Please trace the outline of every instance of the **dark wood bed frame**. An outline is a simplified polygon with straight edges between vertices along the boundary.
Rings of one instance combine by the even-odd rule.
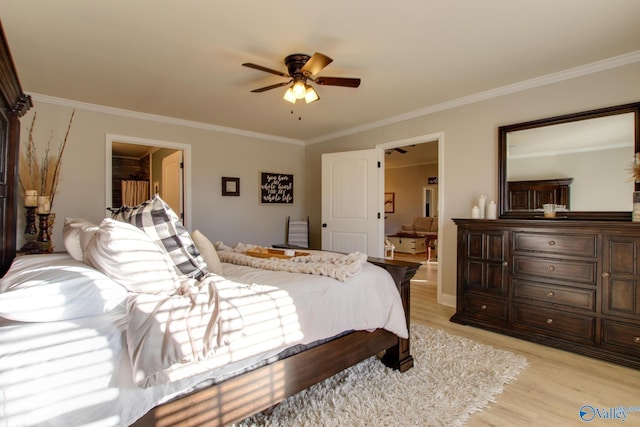
[[[413,367],[413,359],[410,353],[410,342],[384,330],[377,330],[373,332],[354,332],[271,364],[237,376],[216,385],[186,395],[154,408],[133,425],[138,426],[179,426],[227,425],[275,405],[285,398],[327,378],[371,356],[385,351],[382,361],[387,365],[403,372]],[[32,106],[31,98],[23,93],[4,32],[0,23],[0,100],[1,104],[0,123],[0,219],[1,223],[0,276],[5,274],[16,254],[16,235],[18,207],[18,167],[20,132],[20,119]],[[418,269],[419,264],[371,258],[371,262],[381,266],[391,273],[401,293],[407,322],[409,326],[409,281]]]

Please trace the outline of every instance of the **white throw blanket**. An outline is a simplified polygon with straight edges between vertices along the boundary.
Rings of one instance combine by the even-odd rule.
[[[310,255],[298,256],[287,259],[277,258],[259,258],[246,254],[247,251],[263,248],[255,245],[239,243],[232,248],[219,241],[215,245],[220,260],[224,262],[268,270],[320,275],[331,277],[344,282],[350,277],[362,271],[363,266],[367,261],[367,255],[359,252],[344,254],[309,251]]]
[[[280,349],[299,342],[305,337],[300,330],[294,306],[286,293],[274,287],[236,283],[214,274],[208,274],[204,279],[198,282],[193,279],[183,283],[174,295],[140,294],[130,293],[127,300],[127,310],[129,321],[126,337],[135,383],[142,388],[176,380],[252,357],[266,351]],[[201,362],[194,365],[188,362]]]

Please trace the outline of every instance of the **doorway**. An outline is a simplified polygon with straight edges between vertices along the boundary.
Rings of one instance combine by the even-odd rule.
[[[422,216],[429,217],[438,217],[438,200],[437,195],[438,191],[438,187],[433,185],[428,186],[424,186],[422,190],[423,200],[422,206],[423,208],[422,212]]]
[[[431,189],[425,187],[424,189],[423,187],[423,211],[422,216],[429,217],[433,216],[432,215],[433,208],[433,204],[432,197],[433,199],[432,191]]]
[[[139,159],[149,155],[149,159],[141,161],[145,164],[148,160],[148,176],[141,176],[150,183],[149,198],[157,192],[164,199],[164,194],[168,191],[173,195],[168,197],[172,202],[167,202],[181,219],[186,228],[191,222],[191,149],[189,145],[180,143],[117,135],[106,134],[106,208],[119,207],[121,201],[118,197],[118,187],[120,183],[114,176],[123,172],[116,169],[118,161],[113,159],[118,157],[122,158]],[[171,155],[175,156],[171,160],[173,171],[163,178],[163,159]],[[179,156],[182,161],[175,161]]]
[[[181,150],[175,150],[174,152],[161,159],[161,180],[159,184],[159,188],[157,192],[164,201],[177,213],[181,216],[183,212],[183,200],[182,196],[183,192],[182,185],[183,181],[182,174],[182,160],[183,154]]]
[[[411,160],[411,148],[426,144],[434,144],[437,149],[437,185],[421,187],[414,195],[423,206],[417,212],[424,211],[427,199],[426,192],[426,188],[431,188],[431,197],[430,210],[431,216],[435,217],[438,222],[438,229],[440,234],[443,229],[443,219],[445,216],[443,199],[444,200],[443,184],[444,170],[444,133],[440,132],[438,133],[422,135],[401,140],[393,141],[376,145],[376,148],[384,150],[385,153],[393,152],[385,157],[385,161],[392,156],[403,156],[405,164],[418,163],[418,160]],[[437,299],[439,303],[442,299],[442,274],[440,266],[437,275]],[[444,239],[439,238],[437,241],[437,246],[436,250],[438,254],[443,253],[443,245]],[[399,148],[407,153],[401,153],[395,148]],[[386,182],[386,163],[383,172],[384,172]],[[396,206],[400,204],[400,200],[396,200]]]

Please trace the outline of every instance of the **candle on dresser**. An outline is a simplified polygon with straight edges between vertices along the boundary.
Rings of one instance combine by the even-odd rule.
[[[492,220],[498,219],[497,218],[497,208],[496,203],[493,199],[488,203],[487,208],[487,219]]]
[[[480,217],[480,211],[478,206],[473,206],[471,213],[471,218],[474,219],[479,219]]]
[[[38,207],[38,213],[41,214],[46,214],[50,213],[50,197],[46,196],[39,196],[37,205]]]
[[[485,217],[485,211],[486,197],[485,195],[481,195],[479,198],[478,203],[479,213],[479,217],[480,219],[484,219]]]
[[[25,199],[24,206],[27,207],[37,207],[38,203],[37,198],[37,191],[35,190],[25,190]]]

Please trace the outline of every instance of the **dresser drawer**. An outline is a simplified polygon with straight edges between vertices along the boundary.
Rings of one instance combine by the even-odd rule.
[[[513,320],[514,326],[526,329],[531,328],[536,329],[547,335],[561,337],[572,341],[593,343],[595,339],[595,317],[579,315],[556,310],[514,303],[512,307]]]
[[[517,251],[524,251],[550,253],[584,257],[593,257],[597,256],[597,235],[593,234],[583,234],[579,235],[567,234],[545,233],[519,232],[513,232],[513,248]]]
[[[596,292],[595,290],[570,287],[566,286],[558,286],[518,279],[513,279],[512,283],[514,292],[514,297],[531,299],[555,304],[559,304],[592,311],[595,311],[596,305]]]
[[[557,280],[562,280],[591,285],[596,285],[596,279],[597,263],[594,261],[575,261],[549,258],[515,255],[513,258],[513,273],[517,275],[530,276],[537,276]]]
[[[602,320],[602,343],[603,347],[614,347],[616,351],[625,353],[640,357],[640,326],[636,325],[627,324],[609,320]]]
[[[480,315],[506,321],[508,313],[507,305],[507,301],[495,298],[494,298],[467,293],[464,296],[464,309],[466,312]]]

